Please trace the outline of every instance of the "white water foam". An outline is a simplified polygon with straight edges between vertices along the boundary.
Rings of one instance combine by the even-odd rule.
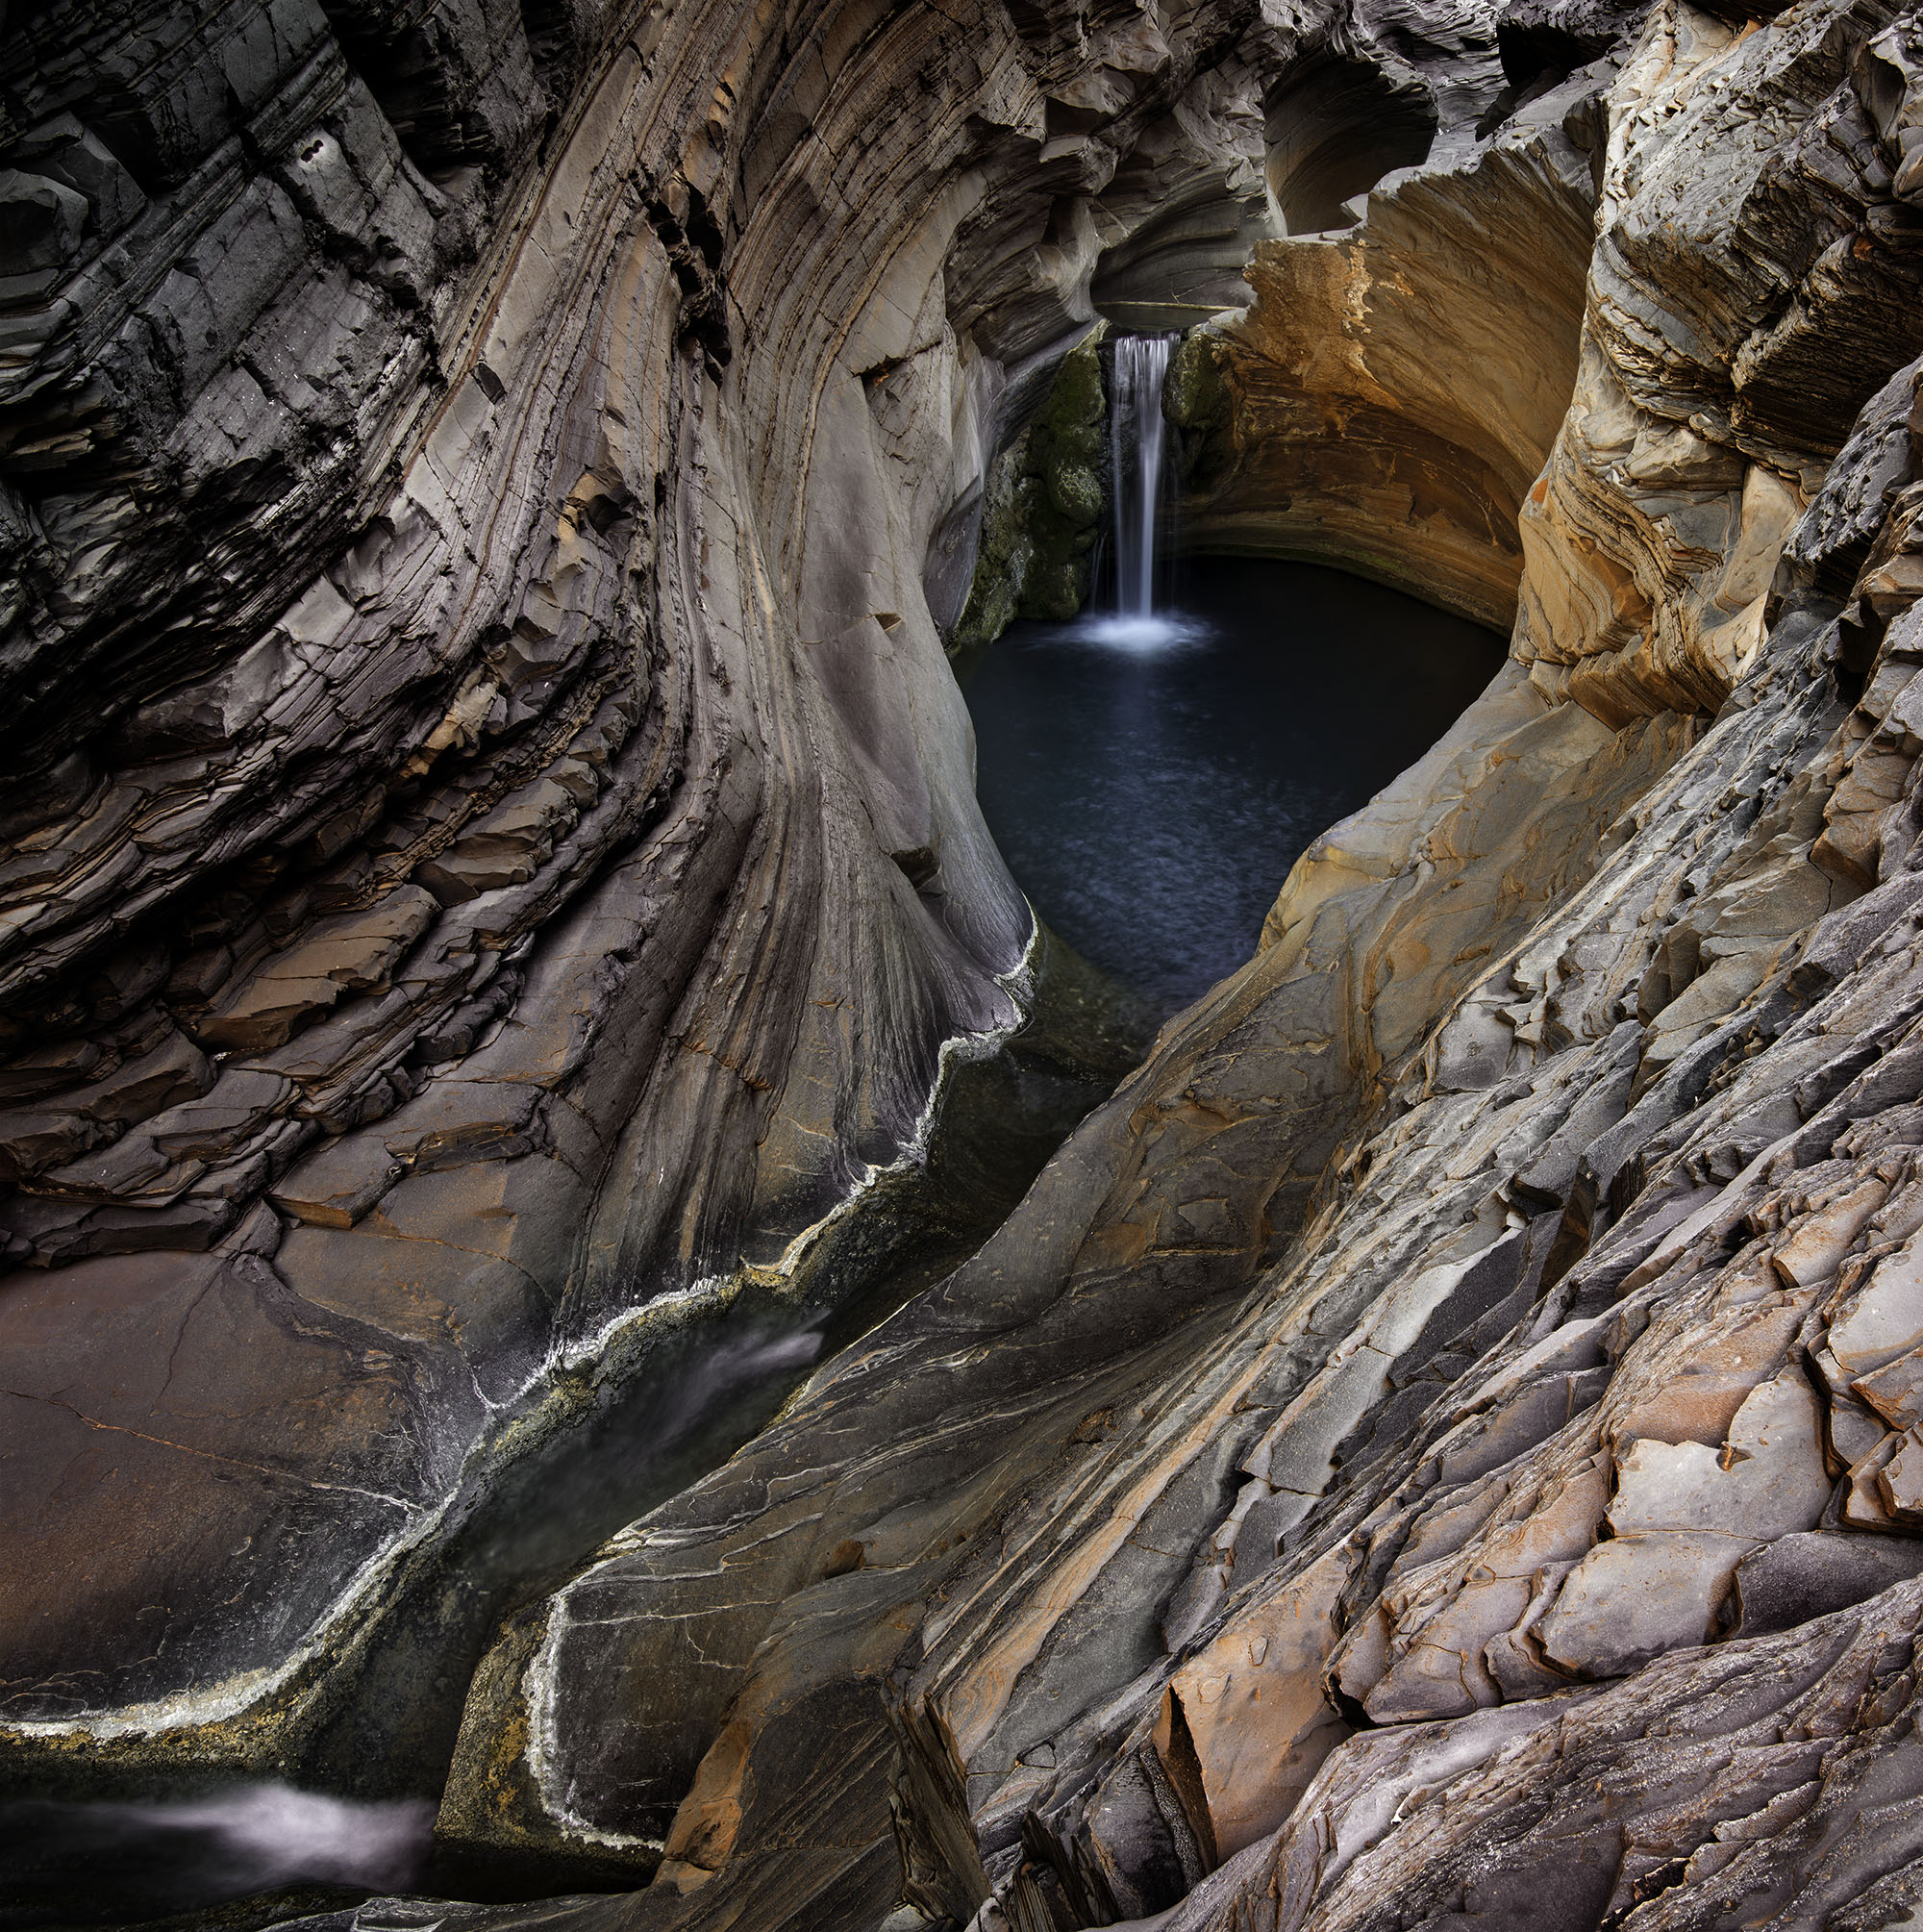
[[[1142,655],[1160,654],[1170,649],[1206,641],[1211,633],[1208,623],[1170,610],[1152,614],[1129,615],[1110,614],[1084,617],[1069,632],[1075,640],[1122,652]]]

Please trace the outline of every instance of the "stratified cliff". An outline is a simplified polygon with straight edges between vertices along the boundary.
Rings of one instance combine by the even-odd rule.
[[[642,1336],[780,1283],[857,1218],[835,1211],[919,1145],[944,1046],[1015,1024],[1031,924],[973,811],[966,721],[943,660],[992,463],[1101,296],[1124,324],[1218,299],[1222,250],[1253,246],[1252,304],[1191,332],[1171,379],[1197,540],[1333,559],[1514,627],[1511,665],[1428,757],[1299,863],[1251,963],[1164,1033],[977,1255],[823,1367],[763,1433],[511,1620],[472,1681],[439,1830],[450,1848],[630,1873],[637,1895],[504,1910],[372,1906],[358,1921],[1045,1932],[1147,1919],[1174,1928],[1889,1926],[1923,1905],[1913,1637],[1923,1611],[1923,813],[1915,804],[1923,322],[1923,29],[1887,4],[1250,8],[1039,7],[749,13],[37,13],[5,100],[13,303],[4,433],[12,535],[11,1253],[0,1316],[9,1397],[6,1711],[15,1776],[103,1776],[120,1763],[304,1765],[313,1726],[380,1645],[384,1606],[572,1388]]]
[[[1141,21],[915,8],[867,13],[386,6],[95,10],[75,2],[14,14],[0,126],[5,204],[6,896],[0,938],[6,1419],[5,1715],[24,1740],[270,1758],[411,1552],[432,1551],[550,1395],[569,1396],[632,1324],[720,1320],[732,1296],[791,1273],[802,1236],[920,1143],[945,1047],[1013,1025],[1032,924],[975,812],[968,725],[920,585],[935,531],[978,484],[1000,369],[1075,329],[1095,240],[1041,245],[1058,198],[1099,188],[1165,128],[1111,199],[1110,225],[1137,223],[1158,190],[1261,164],[1235,10],[1202,10],[1172,41]],[[1086,92],[1072,134],[1051,135],[1044,82]]]
[[[1511,507],[1505,552],[1522,586],[1513,665],[1424,763],[1304,858],[1250,966],[1165,1031],[1149,1062],[1079,1132],[980,1257],[841,1358],[731,1466],[640,1522],[508,1637],[477,1682],[443,1829],[498,1843],[662,1847],[643,1924],[875,1924],[899,1897],[925,1919],[1053,1928],[1178,1911],[1182,1926],[1615,1922],[1817,1924],[1919,1852],[1892,1822],[1923,1785],[1906,1673],[1923,1561],[1903,1459],[1923,1303],[1913,1278],[1912,874],[1906,534],[1919,222],[1893,193],[1910,62],[1908,24],[1824,7],[1747,29],[1665,7],[1619,55],[1373,197],[1360,236],[1266,244],[1248,318],[1214,326],[1203,473],[1256,505],[1276,444],[1311,449],[1269,528],[1279,548],[1342,517],[1421,567]],[[1580,311],[1546,240],[1538,294],[1506,237],[1561,236],[1585,191],[1596,197],[1596,247]],[[1502,326],[1431,333],[1421,361],[1406,319],[1478,288]],[[1362,397],[1370,431],[1323,459],[1302,422]],[[1349,287],[1311,339],[1301,291],[1339,269]],[[1538,401],[1559,369],[1575,393],[1558,428]],[[1488,484],[1447,492],[1445,460]]]

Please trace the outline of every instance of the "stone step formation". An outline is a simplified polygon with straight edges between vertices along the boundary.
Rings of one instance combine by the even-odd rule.
[[[250,1923],[761,1932],[1300,1932],[1450,1926],[1875,1930],[1922,1916],[1923,1025],[1923,18],[1889,0],[1499,0],[793,6],[53,2],[10,13],[0,82],[0,1795],[80,1802],[255,1779],[438,1803],[434,1896],[261,1902]],[[1506,667],[1426,756],[1297,863],[1249,963],[1143,1046],[1118,995],[1049,945],[975,810],[969,724],[943,647],[1086,590],[1107,508],[1105,343],[1177,329],[1162,397],[1185,543],[1336,562],[1509,633]],[[567,1453],[623,1403],[659,1413],[655,1447],[577,1518]],[[674,1406],[750,1357],[768,1371],[736,1422]],[[552,1540],[480,1584],[505,1496]]]

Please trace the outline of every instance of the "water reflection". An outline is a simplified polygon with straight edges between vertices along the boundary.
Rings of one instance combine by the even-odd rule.
[[[978,790],[987,821],[1013,873],[1042,916],[1071,945],[1151,998],[1164,1015],[1191,1002],[1248,958],[1291,864],[1316,836],[1364,802],[1435,741],[1502,664],[1503,644],[1488,632],[1387,589],[1322,567],[1262,560],[1205,558],[1188,562],[1173,612],[1018,625],[960,671],[978,733]]]

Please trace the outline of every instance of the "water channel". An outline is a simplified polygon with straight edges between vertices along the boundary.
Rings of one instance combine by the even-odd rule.
[[[1504,650],[1493,635],[1394,591],[1311,565],[1157,555],[1168,530],[1161,392],[1170,339],[1124,338],[1114,345],[1111,592],[1102,611],[1066,624],[1021,623],[957,669],[976,723],[979,796],[991,832],[1047,928],[1035,959],[1033,1016],[991,1059],[963,1065],[944,1091],[926,1165],[878,1192],[794,1294],[751,1296],[597,1374],[572,1419],[516,1461],[477,1471],[476,1491],[385,1610],[352,1686],[303,1742],[304,1789],[226,1780],[128,1791],[89,1801],[1,1790],[0,1931],[149,1920],[252,1895],[234,1927],[336,1904],[390,1886],[502,1899],[633,1882],[626,1869],[491,1868],[436,1856],[429,1835],[468,1678],[503,1618],[556,1585],[609,1534],[717,1465],[763,1422],[808,1369],[963,1259],[1012,1208],[1051,1150],[1142,1052],[1154,1020],[1190,1003],[1247,959],[1286,871],[1309,842],[1420,755],[1493,675]]]

